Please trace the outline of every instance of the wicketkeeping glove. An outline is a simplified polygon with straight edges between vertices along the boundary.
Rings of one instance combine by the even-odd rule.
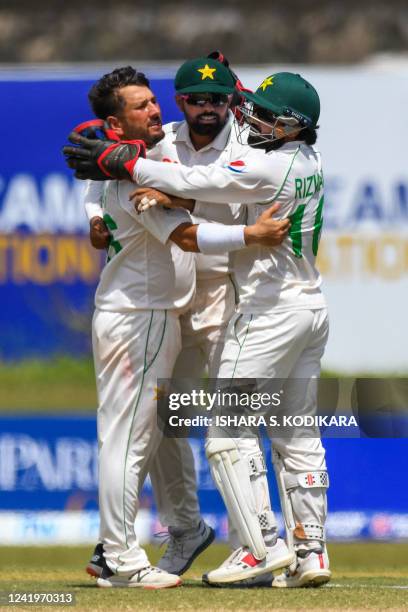
[[[146,156],[146,147],[144,141],[140,140],[119,141],[103,140],[86,138],[76,131],[72,131],[67,139],[76,146],[64,145],[63,150],[68,166],[75,170],[75,176],[80,179],[105,180],[113,179],[122,180],[132,180],[134,167],[138,159]]]
[[[92,119],[87,121],[83,122],[75,127],[72,131],[77,133],[86,138],[103,140],[120,141],[120,139],[117,135],[114,130],[110,128],[109,124],[107,122],[100,119]]]

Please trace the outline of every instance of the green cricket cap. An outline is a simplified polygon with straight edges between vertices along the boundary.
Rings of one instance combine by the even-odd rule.
[[[187,93],[214,93],[233,94],[235,87],[235,82],[228,68],[216,60],[206,57],[190,60],[183,63],[177,72],[175,79],[175,85],[176,93],[182,94]]]
[[[294,117],[309,127],[316,127],[320,113],[320,100],[317,92],[311,84],[298,74],[287,72],[280,72],[265,78],[257,90],[253,93],[242,91],[243,96],[257,105],[272,111],[276,114],[282,116],[290,116]]]

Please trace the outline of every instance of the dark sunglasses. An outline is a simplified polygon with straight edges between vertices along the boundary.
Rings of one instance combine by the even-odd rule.
[[[274,123],[279,118],[276,114],[269,110],[259,106],[258,106],[253,105],[253,114],[258,118],[263,121]]]
[[[297,114],[289,108],[284,110],[284,115],[278,115],[269,110],[259,106],[253,105],[253,114],[259,119],[266,122],[270,123],[274,123],[277,121],[292,127],[300,125],[301,126],[307,126],[309,122],[306,117],[304,117],[297,113]]]
[[[228,94],[215,93],[201,94],[199,93],[195,94],[193,93],[191,94],[182,95],[182,97],[186,102],[188,104],[193,106],[204,107],[208,103],[215,107],[221,107],[228,104]]]

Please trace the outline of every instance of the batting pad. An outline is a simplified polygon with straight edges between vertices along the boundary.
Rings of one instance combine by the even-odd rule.
[[[213,478],[222,496],[228,512],[238,532],[239,538],[242,544],[248,546],[255,557],[260,560],[266,558],[266,549],[255,505],[249,473],[248,462],[242,458],[233,440],[225,438],[213,438],[206,441],[206,454],[209,461]]]

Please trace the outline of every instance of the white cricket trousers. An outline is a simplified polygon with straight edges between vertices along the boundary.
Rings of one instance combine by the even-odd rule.
[[[190,388],[188,379],[192,379],[191,388],[205,375],[206,369],[210,378],[217,375],[227,327],[235,311],[235,290],[228,275],[212,279],[197,279],[195,298],[189,310],[180,316],[182,348],[177,359],[173,375],[176,386],[179,379],[182,386],[180,391],[188,392]],[[162,525],[186,529],[194,528],[200,522],[200,511],[197,494],[197,486],[193,453],[187,439],[166,438],[164,437],[149,468],[149,473],[153,487],[159,517]]]
[[[317,399],[313,389],[305,398],[303,380],[320,377],[321,362],[328,336],[329,326],[327,308],[316,310],[302,310],[263,314],[237,314],[231,322],[222,355],[219,378],[226,379],[252,378],[263,379],[288,379],[285,389],[285,414],[312,414]],[[272,445],[280,454],[287,471],[294,474],[304,472],[326,470],[325,453],[317,428],[315,437],[273,438]],[[301,523],[314,522],[324,525],[327,513],[326,489],[303,489],[299,487],[292,495],[294,513],[296,521]],[[250,442],[246,439],[243,444],[244,454]],[[254,445],[258,444],[257,440],[253,440]],[[267,387],[258,389],[267,391]]]
[[[154,455],[162,437],[157,424],[157,378],[171,378],[175,362],[181,347],[179,318],[173,311],[149,310],[120,313],[96,310],[93,319],[93,351],[99,403],[97,418],[99,449],[99,489],[100,535],[104,545],[105,557],[109,567],[118,574],[131,574],[150,564],[145,552],[140,546],[135,532],[134,525],[139,506],[139,493],[148,470],[149,462]]]

